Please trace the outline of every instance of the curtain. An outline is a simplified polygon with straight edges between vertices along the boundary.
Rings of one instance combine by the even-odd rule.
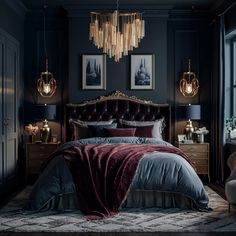
[[[212,126],[211,145],[212,147],[211,152],[212,162],[211,168],[213,179],[222,183],[224,182],[224,150],[225,142],[224,136],[225,132],[224,129],[225,125],[224,110],[224,86],[225,82],[224,78],[225,44],[225,32],[224,15],[219,15],[214,23],[213,30],[213,41],[214,43],[212,48],[213,50],[212,56],[213,55],[212,87]]]

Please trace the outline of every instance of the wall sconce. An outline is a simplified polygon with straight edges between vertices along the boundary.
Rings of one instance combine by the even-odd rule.
[[[46,13],[46,9],[47,7],[48,6],[44,5],[44,12],[43,23],[44,27],[43,31],[44,41],[44,45],[45,59],[46,69],[45,71],[40,73],[40,77],[37,80],[37,90],[42,97],[50,97],[55,93],[57,86],[56,81],[54,78],[52,73],[48,71],[48,59],[46,45],[45,27],[46,23],[45,17]]]
[[[181,93],[186,97],[191,97],[195,96],[198,92],[199,86],[199,82],[197,78],[196,79],[196,74],[193,72],[191,72],[191,61],[189,58],[188,67],[189,67],[187,72],[183,72],[183,75],[181,81],[180,79],[180,83],[179,88]]]
[[[185,131],[186,136],[187,140],[192,140],[192,133],[194,132],[194,128],[192,124],[192,120],[200,120],[201,118],[201,106],[199,105],[194,105],[188,104],[190,105],[186,105],[178,106],[176,110],[176,116],[178,119],[187,120],[188,120],[186,124]]]

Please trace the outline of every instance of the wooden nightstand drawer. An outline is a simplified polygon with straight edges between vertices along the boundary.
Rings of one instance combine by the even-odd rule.
[[[179,144],[179,148],[181,148],[181,150],[187,153],[192,152],[208,152],[208,145],[202,144]]]
[[[41,144],[37,144],[33,145],[29,144],[28,149],[28,151],[32,153],[36,153],[40,152],[43,153],[51,151],[54,151],[55,149],[55,147],[59,146],[56,144],[47,144],[49,145]]]
[[[178,146],[192,161],[195,165],[197,173],[200,174],[208,175],[209,182],[210,182],[209,167],[209,143],[199,143],[187,144],[179,143]]]
[[[35,173],[37,174],[41,172],[41,167],[44,162],[44,160],[33,160],[35,161],[31,161],[28,172],[31,173]]]
[[[193,163],[198,166],[199,165],[206,165],[207,167],[208,163],[208,159],[192,159]]]
[[[30,143],[26,145],[27,167],[26,166],[27,171],[26,175],[35,174],[39,174],[40,172],[40,168],[42,164],[57,148],[60,144],[61,143],[50,143],[46,144],[44,143],[40,144]]]
[[[46,149],[42,149],[44,150],[39,149],[38,151],[32,151],[28,150],[30,160],[31,159],[43,159],[41,158],[45,159],[46,158],[56,150],[55,146],[54,148]]]
[[[191,153],[185,152],[191,159],[204,159],[202,158],[208,159],[208,153],[206,152],[194,152],[196,153],[192,152]]]
[[[39,159],[46,159],[53,151],[52,152],[48,152],[47,154],[47,152],[43,153],[37,152],[39,153],[31,153],[29,156],[30,160]]]
[[[197,165],[196,167],[198,175],[199,174],[209,174],[208,170],[208,166],[206,165]]]

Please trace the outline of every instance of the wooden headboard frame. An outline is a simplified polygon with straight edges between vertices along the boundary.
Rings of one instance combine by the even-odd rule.
[[[102,96],[96,99],[92,100],[84,101],[80,103],[76,104],[67,104],[66,107],[66,141],[71,140],[72,134],[71,125],[69,125],[69,119],[78,119],[88,121],[97,121],[113,119],[121,119],[143,121],[152,121],[160,118],[160,114],[165,117],[165,122],[166,126],[163,135],[165,140],[169,142],[171,141],[171,110],[169,104],[155,104],[148,100],[143,100],[138,98],[134,96],[129,96],[119,91],[116,91],[110,95],[106,96]]]

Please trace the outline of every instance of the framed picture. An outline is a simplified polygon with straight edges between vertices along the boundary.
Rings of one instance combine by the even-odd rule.
[[[132,54],[131,57],[131,90],[145,90],[154,89],[155,87],[155,58],[154,54]]]
[[[106,88],[106,56],[105,54],[101,54],[93,55],[83,54],[82,57],[82,89],[101,89],[105,90]]]
[[[180,143],[184,143],[187,139],[185,134],[179,134],[177,135],[178,139],[179,144]]]

